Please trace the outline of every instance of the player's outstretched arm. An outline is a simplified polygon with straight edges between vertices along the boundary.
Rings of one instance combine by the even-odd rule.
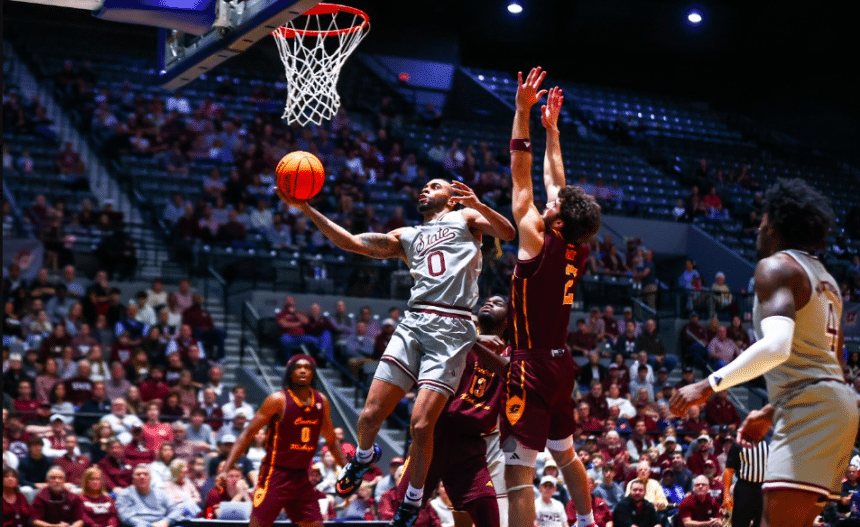
[[[325,439],[329,450],[332,454],[338,466],[343,467],[346,463],[340,443],[336,436],[330,414],[330,405],[328,400],[323,394],[322,398],[323,410],[323,417],[320,432]]]
[[[405,259],[405,253],[400,242],[401,231],[397,229],[386,234],[376,233],[367,233],[355,235],[347,231],[339,225],[309,205],[307,201],[297,200],[288,196],[276,187],[275,191],[282,201],[301,210],[316,226],[322,234],[332,241],[335,245],[344,250],[362,255],[380,259],[393,258]]]
[[[265,426],[269,423],[272,417],[282,415],[286,401],[283,391],[279,391],[270,395],[265,399],[260,408],[252,419],[239,435],[224,464],[222,475],[225,479],[227,472],[248,449],[257,433]]]
[[[470,229],[482,232],[505,241],[512,241],[516,235],[516,231],[511,223],[503,216],[479,200],[472,189],[460,181],[453,181],[451,185],[456,194],[450,199],[467,207],[461,212]]]
[[[546,145],[543,174],[548,203],[556,199],[561,188],[565,187],[565,177],[558,122],[563,100],[563,94],[561,88],[557,87],[550,88],[547,99],[547,104],[541,107],[541,121],[546,131]]]
[[[540,213],[534,205],[534,194],[531,176],[532,160],[529,118],[530,110],[547,91],[539,88],[546,74],[538,67],[532,69],[524,82],[522,72],[518,73],[518,86],[516,96],[516,110],[513,124],[511,144],[512,198],[512,211],[520,239],[518,255],[519,259],[529,259],[539,253],[542,247],[544,226]]]
[[[760,261],[755,270],[755,290],[761,315],[762,338],[752,345],[730,363],[701,381],[684,387],[677,391],[670,400],[670,408],[673,414],[679,416],[684,415],[689,406],[703,404],[715,391],[724,390],[756,378],[789,359],[794,330],[796,309],[794,291],[804,290],[802,280],[807,280],[805,273],[793,259],[786,255],[777,254]]]

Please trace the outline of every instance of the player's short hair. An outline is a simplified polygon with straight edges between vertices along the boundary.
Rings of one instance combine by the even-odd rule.
[[[763,210],[768,214],[768,220],[789,248],[810,249],[823,248],[828,234],[834,225],[835,217],[832,209],[827,199],[813,187],[800,178],[789,179],[781,178],[766,191],[764,198]]]
[[[601,207],[594,198],[578,186],[567,185],[559,191],[558,196],[560,200],[559,217],[564,223],[560,231],[561,235],[568,244],[578,245],[586,242],[598,232],[601,224]]]

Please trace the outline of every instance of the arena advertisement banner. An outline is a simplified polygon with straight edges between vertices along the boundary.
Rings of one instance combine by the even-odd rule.
[[[27,281],[33,280],[38,272],[44,260],[44,249],[43,245],[39,240],[29,239],[5,239],[3,242],[3,259],[4,277],[10,264],[15,263],[20,267],[21,273],[21,278]]]
[[[845,340],[860,341],[860,313],[860,303],[854,302],[848,302],[843,305],[843,318],[842,323]]]

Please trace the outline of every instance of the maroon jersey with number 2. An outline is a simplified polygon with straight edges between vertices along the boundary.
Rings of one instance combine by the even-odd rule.
[[[316,450],[324,416],[323,395],[313,389],[310,403],[305,405],[288,390],[284,389],[285,405],[283,414],[279,419],[273,417],[269,423],[265,445],[267,452],[260,466],[260,479],[254,497],[252,517],[256,518],[260,526],[271,526],[283,507],[292,522],[309,521],[322,521],[322,517],[314,488],[308,477],[308,471]]]
[[[518,261],[512,280],[511,302],[508,327],[512,334],[511,363],[507,375],[504,397],[504,417],[501,421],[502,441],[512,437],[528,448],[543,451],[548,439],[563,439],[573,433],[575,426],[571,396],[575,380],[576,364],[565,348],[571,309],[577,284],[583,273],[589,252],[587,246],[568,245],[557,231],[551,230],[545,234],[542,250],[534,259]]]

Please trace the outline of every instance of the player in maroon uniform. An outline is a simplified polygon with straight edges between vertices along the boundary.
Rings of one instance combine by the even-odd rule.
[[[316,378],[316,364],[313,358],[305,355],[295,355],[288,361],[284,381],[284,389],[268,396],[254,417],[237,439],[225,463],[219,483],[226,481],[226,473],[247,450],[259,430],[267,425],[266,454],[261,464],[249,527],[271,526],[281,510],[285,509],[291,521],[303,527],[322,527],[322,516],[315,490],[308,477],[308,472],[318,444],[319,435],[322,434],[338,465],[342,466],[346,463],[331,421],[329,403],[324,395],[312,387]]]
[[[513,214],[519,234],[518,260],[513,275],[509,326],[512,337],[511,362],[506,381],[504,416],[501,423],[509,503],[509,523],[511,527],[531,527],[535,519],[533,483],[536,454],[548,446],[564,477],[575,505],[578,527],[594,524],[585,467],[574,451],[572,435],[575,428],[571,395],[574,387],[576,364],[564,346],[576,285],[584,270],[588,254],[585,243],[600,230],[600,206],[579,187],[566,186],[557,124],[563,98],[560,88],[550,89],[547,103],[541,110],[541,119],[547,134],[544,174],[547,198],[543,214],[535,207],[531,173],[532,163],[529,117],[530,109],[547,91],[539,89],[545,75],[540,68],[533,68],[524,83],[520,72],[511,144],[511,163],[513,182]]]
[[[500,296],[492,296],[486,300],[479,311],[478,320],[480,331],[478,341],[485,349],[468,351],[465,369],[456,393],[449,400],[434,429],[434,455],[427,473],[425,488],[435,488],[441,478],[453,507],[455,516],[468,514],[462,524],[468,524],[470,518],[476,527],[498,527],[500,522],[497,495],[487,465],[485,436],[496,429],[501,406],[503,371],[507,359],[497,355],[504,351],[506,344],[503,339],[508,313],[508,300]],[[398,485],[397,498],[402,502],[409,483],[410,457],[406,462],[406,469]],[[425,494],[422,505],[431,497]]]

